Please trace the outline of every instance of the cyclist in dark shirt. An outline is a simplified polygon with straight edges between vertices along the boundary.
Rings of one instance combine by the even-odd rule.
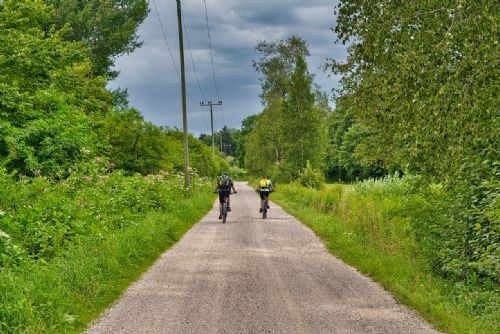
[[[223,204],[226,197],[228,198],[228,211],[231,211],[230,202],[230,198],[231,190],[232,188],[233,193],[237,193],[233,182],[226,172],[223,175],[218,178],[217,187],[216,185],[216,190],[219,194],[219,210],[221,213],[222,209],[222,204]],[[218,219],[222,219],[222,215],[220,214]]]

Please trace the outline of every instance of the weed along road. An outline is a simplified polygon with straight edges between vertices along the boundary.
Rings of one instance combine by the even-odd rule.
[[[125,292],[121,299],[87,330],[88,334],[107,333],[336,333],[438,333],[412,312],[398,304],[389,293],[385,292],[381,287],[329,254],[321,242],[310,230],[272,203],[266,221],[261,218],[258,211],[259,197],[248,185],[236,183],[238,194],[231,197],[232,210],[229,214],[227,224],[222,224],[218,219],[218,205],[186,234],[178,244],[168,251],[134,284]]]

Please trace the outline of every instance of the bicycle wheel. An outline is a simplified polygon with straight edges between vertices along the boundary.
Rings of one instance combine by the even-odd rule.
[[[227,202],[225,202],[223,203],[222,212],[222,223],[225,223],[227,218]]]

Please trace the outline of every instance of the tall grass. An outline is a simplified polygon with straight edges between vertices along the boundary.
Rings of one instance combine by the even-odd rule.
[[[67,181],[57,182],[45,179],[14,181],[4,174],[1,179],[4,186],[0,206],[3,213],[0,219],[0,228],[3,232],[0,243],[0,333],[76,333],[81,331],[122,293],[124,289],[152,264],[159,255],[174,243],[211,208],[214,197],[208,184],[200,179],[195,180],[194,190],[186,193],[182,189],[182,178],[175,175],[136,176],[128,177],[115,173],[108,175],[100,175],[87,171],[75,174]]]
[[[499,331],[500,315],[498,305],[499,295],[497,286],[487,286],[471,281],[464,282],[448,280],[438,275],[433,265],[432,256],[438,251],[432,226],[438,225],[445,218],[441,211],[446,199],[446,193],[441,186],[420,187],[418,179],[411,177],[400,178],[390,177],[383,180],[370,180],[350,185],[329,185],[321,190],[311,190],[295,184],[281,185],[273,198],[288,211],[295,215],[322,238],[331,252],[382,284],[385,288],[394,293],[397,299],[413,308],[438,328],[453,333],[491,333]]]

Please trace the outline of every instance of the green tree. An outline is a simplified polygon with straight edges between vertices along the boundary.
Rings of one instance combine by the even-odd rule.
[[[99,141],[95,132],[93,120],[106,114],[111,102],[111,97],[105,88],[106,81],[101,77],[93,76],[87,56],[87,51],[81,43],[66,41],[62,38],[66,30],[45,29],[54,16],[54,10],[40,0],[4,0],[0,5],[0,130],[1,161],[10,170],[26,175],[42,174],[57,177],[63,177],[75,161],[83,157],[82,149],[94,151],[99,148]]]
[[[212,150],[207,145],[191,136],[189,138],[189,152],[190,164],[201,176],[214,176],[224,171],[229,171],[229,166],[226,160],[219,155],[215,155],[215,160],[212,156]],[[173,130],[165,131],[166,142],[165,147],[166,155],[174,170],[179,172],[183,171],[183,135],[181,131]]]
[[[240,132],[237,138],[236,153],[235,157],[237,163],[240,167],[244,167],[245,156],[246,154],[246,150],[245,146],[246,146],[247,137],[255,126],[256,122],[258,118],[258,115],[250,115],[243,120]]]
[[[220,136],[222,136],[223,154],[223,155],[227,157],[229,156],[233,157],[236,155],[237,143],[237,138],[239,135],[239,130],[237,129],[231,129],[226,126],[224,126],[219,133]]]
[[[240,130],[236,129],[229,128],[225,126],[218,132],[214,133],[214,142],[216,151],[220,152],[223,156],[230,157],[228,156],[235,157],[237,148],[237,142],[240,134]],[[197,138],[208,146],[212,147],[212,136],[203,133]],[[221,142],[222,144],[222,153],[221,150]]]
[[[280,97],[284,98],[289,92],[290,79],[296,63],[297,56],[308,56],[309,52],[305,41],[297,36],[293,35],[285,40],[271,41],[262,41],[257,44],[256,51],[260,54],[260,58],[253,61],[253,65],[256,71],[262,74],[261,80],[262,92],[261,97],[264,103],[272,99]]]
[[[166,140],[162,128],[145,121],[142,115],[136,109],[126,109],[115,112],[105,119],[101,128],[101,136],[105,138],[110,146],[108,154],[111,160],[117,168],[122,169],[131,173],[140,173],[145,175],[157,172],[160,170],[170,170],[173,165],[168,163],[167,153],[164,147]]]
[[[341,43],[352,42],[345,62],[332,62],[331,66],[335,73],[343,74],[341,94],[356,111],[356,118],[371,130],[371,140],[365,152],[373,158],[392,162],[405,167],[406,171],[422,175],[428,180],[444,183],[452,196],[447,226],[434,226],[441,239],[439,244],[444,248],[433,257],[434,266],[447,275],[462,278],[470,276],[488,277],[497,281],[500,264],[500,235],[498,219],[498,199],[500,191],[499,151],[500,119],[498,111],[500,70],[498,53],[499,9],[498,2],[493,0],[473,1],[442,1],[436,0],[411,2],[342,0],[337,8],[338,16],[335,30]]]
[[[341,181],[353,181],[371,177],[375,178],[383,176],[387,173],[383,161],[378,160],[372,161],[369,154],[364,154],[365,143],[371,143],[370,130],[362,123],[356,122],[353,107],[345,104],[342,99],[338,99],[335,110],[329,114],[327,121],[328,129],[328,144],[326,156],[326,173],[329,178]]]
[[[322,167],[324,158],[325,142],[326,138],[323,123],[325,115],[321,114],[319,109],[315,107],[315,95],[312,90],[312,84],[313,80],[312,76],[307,69],[307,65],[303,56],[298,55],[296,61],[296,65],[290,79],[290,91],[286,99],[283,107],[282,124],[282,128],[284,143],[284,163],[282,167],[283,172],[290,177],[296,177],[306,165],[308,160],[313,168],[318,169]]]
[[[496,33],[499,23],[494,13],[498,13],[497,1],[482,1],[444,2],[436,0],[424,3],[410,2],[402,4],[391,2],[342,0],[338,9],[339,17],[335,30],[342,42],[357,40],[350,48],[347,63],[332,62],[332,68],[343,75],[343,93],[356,108],[358,119],[368,125],[373,131],[373,153],[398,162],[410,171],[423,174],[428,177],[451,182],[463,174],[464,164],[480,162],[477,171],[486,176],[491,172],[491,165],[480,167],[483,161],[494,161],[499,133],[498,102],[499,83],[498,48],[498,37]]]
[[[248,172],[254,175],[271,174],[275,174],[275,169],[283,160],[283,139],[281,134],[282,106],[282,99],[275,99],[268,103],[261,114],[257,117],[252,130],[245,138],[245,166]]]
[[[329,111],[328,98],[317,87],[313,90],[313,76],[308,72],[305,58],[309,53],[306,42],[297,36],[292,36],[287,39],[270,42],[259,42],[256,49],[260,54],[260,58],[254,62],[254,67],[262,76],[260,80],[262,88],[261,98],[264,105],[264,110],[257,120],[251,132],[245,138],[245,166],[250,173],[271,174],[286,182],[298,176],[309,160],[313,167],[320,170],[323,164],[326,136],[326,127],[322,124]]]
[[[68,41],[83,41],[89,50],[89,54],[93,67],[93,72],[98,75],[108,74],[111,78],[117,75],[116,71],[111,70],[117,57],[125,53],[129,53],[141,45],[136,32],[138,27],[148,15],[148,5],[146,0],[45,0],[45,2],[54,6],[56,10],[56,14],[49,24],[55,24],[57,28],[70,27],[63,36]]]

